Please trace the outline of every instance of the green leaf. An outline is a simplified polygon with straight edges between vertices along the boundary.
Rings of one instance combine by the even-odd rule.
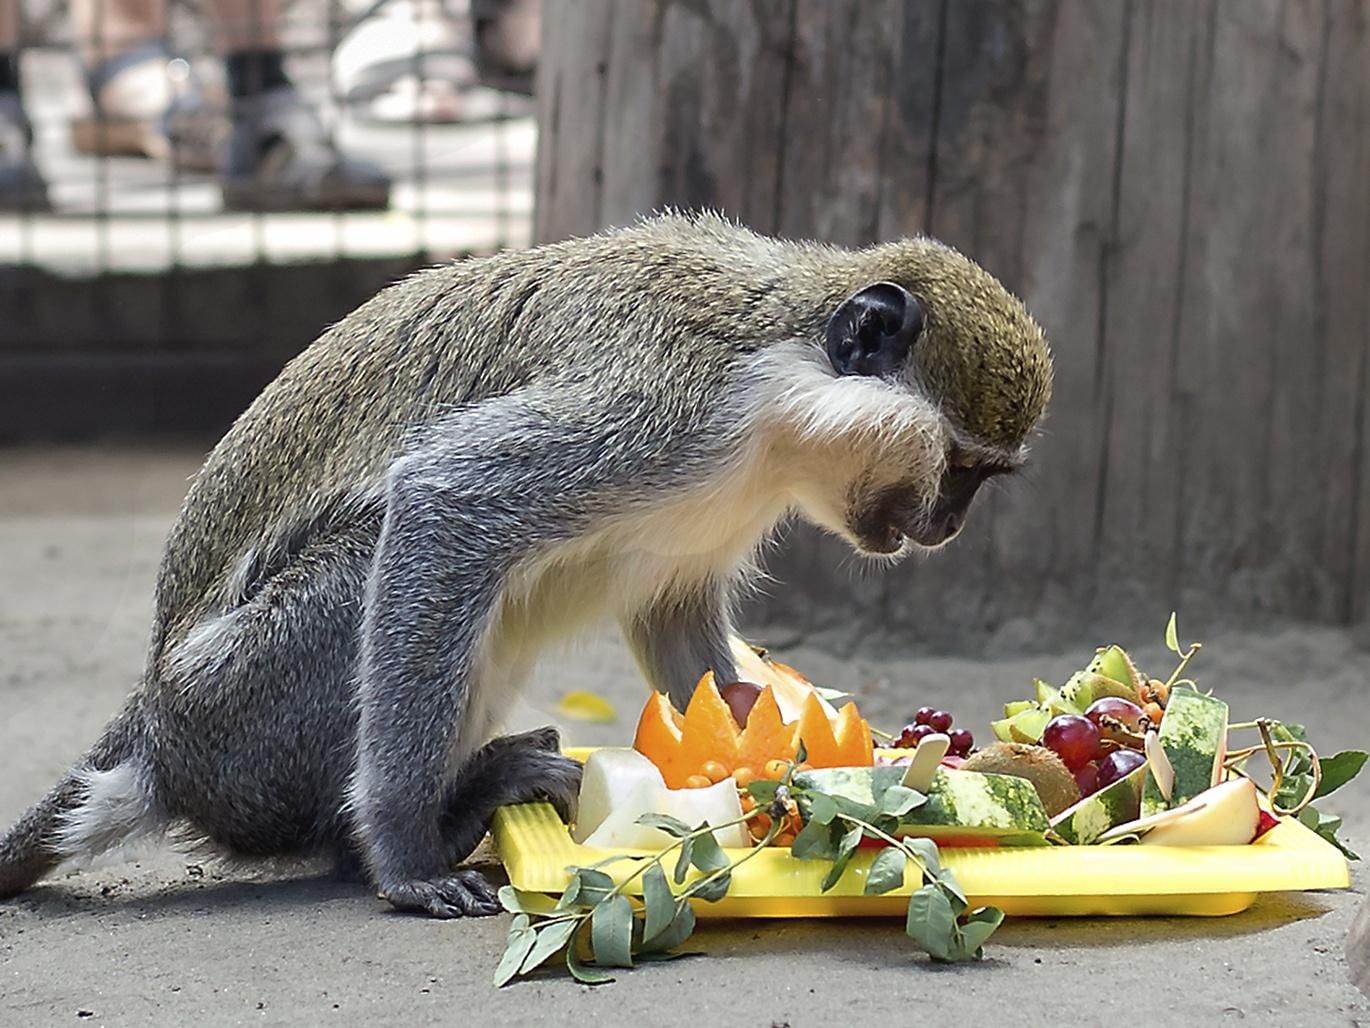
[[[905,876],[906,855],[901,848],[890,846],[882,850],[876,857],[869,870],[863,892],[867,895],[880,895],[902,887]]]
[[[1279,741],[1288,741],[1295,740],[1307,742],[1307,735],[1305,726],[1297,723],[1276,722],[1271,722],[1271,731],[1272,737]]]
[[[537,930],[537,939],[521,965],[519,973],[526,973],[539,966],[567,944],[583,922],[581,917],[542,924]]]
[[[931,839],[914,837],[902,839],[903,846],[914,853],[922,865],[926,873],[934,878],[941,873],[940,852],[935,842]]]
[[[947,868],[942,868],[936,876],[936,884],[947,896],[954,913],[959,916],[968,906],[968,901],[966,896],[953,872]]]
[[[794,858],[802,860],[834,860],[837,856],[836,835],[841,829],[837,826],[810,821],[801,830],[791,845],[790,852]]]
[[[614,890],[615,886],[613,879],[607,873],[591,868],[577,868],[576,873],[580,883],[578,902],[583,905],[592,906],[599,904]]]
[[[668,926],[656,935],[645,940],[642,947],[644,953],[657,953],[671,949],[681,944],[692,934],[696,924],[696,917],[690,903],[684,899],[677,903],[673,918]]]
[[[645,918],[643,932],[643,944],[648,944],[661,932],[670,926],[676,912],[676,900],[670,889],[664,870],[659,863],[653,863],[643,875],[643,898],[645,910]]]
[[[854,825],[843,835],[837,845],[837,855],[832,866],[820,885],[821,891],[826,892],[834,886],[843,874],[858,846],[864,832],[860,825]]]
[[[710,902],[716,902],[725,896],[731,884],[731,875],[727,871],[716,876],[702,878],[693,884],[685,893],[689,896],[696,896],[701,899]]]
[[[566,965],[573,977],[582,984],[596,985],[615,981],[614,976],[588,967],[580,959],[576,946],[573,940],[566,948]]]
[[[633,966],[631,950],[632,946],[633,910],[630,901],[624,896],[619,895],[608,898],[596,905],[591,916],[591,943],[596,965],[629,968]]]
[[[729,859],[718,844],[711,830],[703,833],[695,837],[691,861],[696,868],[706,873],[728,867],[730,863]],[[703,822],[698,828],[703,829],[708,828],[708,822]]]
[[[1176,613],[1172,612],[1165,631],[1165,643],[1168,649],[1177,654],[1181,653],[1177,635]]]
[[[748,794],[760,805],[765,806],[774,801],[779,788],[779,783],[771,780],[755,780],[747,785]]]
[[[567,868],[572,874],[570,882],[555,904],[555,910],[566,910],[578,904],[581,885],[581,880],[578,874],[579,868]]]
[[[835,689],[815,686],[814,691],[822,698],[835,705],[839,704],[846,700],[851,698],[852,694]]]
[[[1370,755],[1363,751],[1346,750],[1320,761],[1322,777],[1314,798],[1320,798],[1331,793],[1353,779],[1362,769]]]
[[[965,924],[961,925],[961,942],[966,957],[980,958],[983,945],[1004,920],[1004,913],[996,907],[982,907],[970,914]]]
[[[1342,817],[1323,814],[1311,806],[1307,806],[1298,816],[1299,821],[1318,835],[1338,848],[1348,859],[1359,860],[1360,856],[1338,838],[1336,833],[1341,828],[1343,821]]]
[[[1288,809],[1303,801],[1312,786],[1312,776],[1308,773],[1296,773],[1286,774],[1274,796],[1275,803],[1282,808]]]
[[[692,830],[688,825],[673,816],[656,813],[647,813],[641,815],[636,819],[636,823],[646,826],[657,828],[677,838],[682,838],[690,834]]]
[[[880,798],[879,809],[882,814],[897,818],[922,805],[926,802],[927,798],[924,794],[899,784],[895,784],[887,788]]]
[[[673,874],[674,881],[678,885],[683,883],[688,873],[692,858],[694,840],[688,837],[682,840]]]
[[[544,916],[551,916],[559,909],[555,900],[543,894],[521,890],[505,885],[498,890],[498,897],[504,909],[512,913],[520,913]]]
[[[837,815],[838,811],[837,805],[833,799],[825,794],[818,792],[812,792],[807,799],[807,804],[809,809],[808,820],[823,825],[830,824]]]
[[[945,894],[937,886],[925,885],[914,892],[910,898],[905,931],[920,947],[935,959],[946,960],[951,959],[951,947],[956,926],[955,917]]]
[[[493,982],[496,988],[500,987],[518,974],[524,961],[536,940],[536,933],[529,927],[529,919],[526,915],[520,914],[515,917],[508,935],[505,950],[495,972]]]

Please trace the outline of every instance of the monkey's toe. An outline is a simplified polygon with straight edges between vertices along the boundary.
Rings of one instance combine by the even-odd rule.
[[[381,895],[399,910],[425,913],[432,917],[446,919],[465,917],[489,916],[499,912],[501,907],[495,891],[480,872],[472,870],[461,870],[426,880],[412,880],[384,890]]]

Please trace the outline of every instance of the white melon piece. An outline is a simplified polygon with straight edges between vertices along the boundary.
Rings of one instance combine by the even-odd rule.
[[[707,820],[712,825],[721,825],[741,818],[742,810],[737,786],[731,778],[726,778],[716,784],[702,789],[667,790],[668,806],[665,812],[693,827]],[[713,831],[714,836],[720,847],[745,848],[751,845],[750,837],[743,823]]]
[[[670,841],[670,836],[661,830],[637,823],[637,818],[647,812],[665,813],[668,791],[664,786],[645,781],[640,783],[609,812],[608,816],[582,841],[585,846],[609,850],[630,849],[660,849]]]
[[[661,772],[648,757],[631,748],[607,748],[593,751],[586,760],[579,796],[576,822],[571,834],[576,843],[582,843],[601,826],[614,810],[624,806],[640,785],[647,783],[664,790],[665,783]]]
[[[647,812],[670,815],[694,828],[706,820],[711,824],[722,824],[741,818],[742,812],[736,785],[730,778],[724,780],[708,788],[671,790],[648,781],[641,781],[584,840],[584,845],[602,849],[662,849],[671,842],[672,837],[662,830],[637,823],[639,817]],[[751,845],[744,825],[736,824],[713,832],[719,846],[741,848]]]
[[[738,680],[751,682],[762,687],[771,686],[784,723],[789,724],[800,719],[808,695],[816,692],[813,684],[793,669],[779,666],[759,656],[751,646],[735,634],[730,637],[730,650]],[[819,695],[820,704],[831,722],[839,716],[831,703]]]
[[[1204,791],[1184,805],[1156,816],[1160,822],[1140,837],[1142,845],[1187,846],[1216,845],[1244,845],[1253,841],[1259,828],[1260,814],[1255,785],[1249,778],[1237,777]]]

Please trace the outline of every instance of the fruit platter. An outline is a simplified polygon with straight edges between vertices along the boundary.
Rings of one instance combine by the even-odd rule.
[[[573,976],[586,983],[610,980],[605,969],[672,957],[701,917],[904,916],[909,936],[936,961],[974,960],[1005,915],[1228,915],[1248,908],[1260,893],[1347,887],[1350,851],[1336,835],[1341,822],[1313,805],[1359,772],[1367,757],[1360,750],[1319,757],[1300,726],[1267,719],[1234,722],[1225,701],[1186,676],[1200,644],[1180,648],[1173,615],[1165,635],[1177,665],[1165,679],[1149,677],[1119,645],[1103,647],[1060,687],[1036,680],[1030,698],[1009,700],[982,744],[950,712],[924,707],[897,732],[871,728],[852,701],[813,685],[797,671],[735,640],[736,681],[720,684],[706,672],[682,712],[660,693],[647,699],[631,747],[566,751],[586,764],[575,823],[565,825],[549,803],[520,804],[497,811],[491,834],[510,879],[500,899],[514,917],[497,985],[562,953]]]

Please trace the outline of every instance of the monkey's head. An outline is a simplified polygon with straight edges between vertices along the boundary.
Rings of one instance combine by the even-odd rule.
[[[1051,355],[1042,331],[1020,303],[994,277],[953,249],[928,239],[912,239],[852,253],[853,266],[843,266],[841,285],[831,290],[820,338],[806,348],[806,384],[788,397],[807,410],[802,420],[808,472],[796,494],[800,509],[813,520],[845,538],[866,555],[892,557],[943,545],[961,531],[976,492],[990,477],[1015,472],[1026,459],[1026,441],[1046,409],[1052,386]]]

